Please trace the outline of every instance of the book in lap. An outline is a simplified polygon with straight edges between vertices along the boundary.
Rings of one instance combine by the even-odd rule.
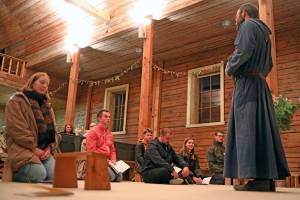
[[[117,173],[123,173],[131,167],[122,160],[120,160],[118,161],[114,164],[111,162],[109,162],[109,166]]]

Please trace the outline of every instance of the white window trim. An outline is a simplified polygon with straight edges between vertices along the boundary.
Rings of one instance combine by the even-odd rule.
[[[225,124],[224,117],[224,63],[222,60],[222,62],[207,66],[194,69],[188,71],[188,82],[187,99],[186,126],[186,128],[202,127],[209,126],[223,125]],[[194,81],[192,79],[195,73],[197,73],[206,68],[210,68],[214,66],[219,66],[220,68],[220,72],[215,72],[199,76],[200,77],[205,77],[210,76],[214,74],[219,74],[221,75],[220,80],[220,89],[221,95],[220,93],[221,107],[220,111],[221,121],[219,122],[215,122],[199,124],[191,124],[191,112],[192,106],[191,102],[194,98],[194,92],[192,94],[192,91],[194,91]]]
[[[122,134],[126,134],[126,129],[127,111],[128,98],[129,88],[129,84],[125,84],[123,85],[107,88],[105,90],[104,103],[104,107],[105,109],[109,109],[110,105],[111,102],[107,101],[109,100],[112,93],[126,90],[125,104],[124,115],[123,131],[113,132],[111,132],[115,135]]]

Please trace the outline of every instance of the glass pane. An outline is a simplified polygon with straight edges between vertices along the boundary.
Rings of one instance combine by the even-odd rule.
[[[220,89],[220,74],[212,76],[211,77],[211,86],[212,90],[216,89]]]
[[[210,92],[208,91],[206,92],[200,93],[199,96],[199,108],[209,108],[210,106]]]
[[[115,132],[119,131],[123,131],[124,118],[125,102],[125,91],[123,92],[115,93],[115,104],[114,108],[115,108],[114,112],[113,127],[113,131]]]
[[[199,109],[199,123],[209,123],[210,121],[210,108],[207,108],[203,109]]]
[[[212,90],[211,93],[211,106],[219,106],[220,104],[220,90]]]
[[[211,122],[220,122],[221,118],[220,113],[220,106],[215,106],[217,107],[212,107],[211,110]]]
[[[208,76],[209,77],[200,78],[199,85],[200,92],[202,92],[210,90],[210,77]]]

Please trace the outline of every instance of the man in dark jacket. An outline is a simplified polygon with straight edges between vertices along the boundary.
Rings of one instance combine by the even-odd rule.
[[[225,180],[223,176],[224,164],[224,160],[225,146],[223,145],[224,137],[224,133],[218,131],[214,133],[214,141],[212,146],[208,149],[207,156],[209,170],[210,174],[212,177],[210,183],[213,184],[224,184]]]
[[[283,179],[290,175],[288,167],[275,118],[272,98],[265,78],[271,70],[272,66],[271,48],[271,44],[269,36],[271,33],[269,29],[263,22],[258,19],[258,9],[249,3],[241,6],[237,12],[236,19],[236,23],[238,31],[235,43],[235,50],[229,59],[225,70],[226,74],[233,77],[236,81],[228,127],[228,135],[225,159],[225,166],[224,171],[225,177],[255,179],[244,185],[238,186],[234,186],[235,190],[258,191],[275,191],[275,185],[273,179]]]
[[[147,183],[172,184],[182,184],[184,180],[177,178],[179,177],[172,164],[174,164],[178,167],[182,168],[182,173],[181,173],[183,177],[187,177],[189,174],[189,169],[186,164],[182,159],[178,157],[170,144],[169,144],[171,136],[171,132],[169,128],[165,128],[160,131],[159,136],[150,142],[149,146],[145,152],[144,163],[142,174],[143,181]]]
[[[145,151],[148,147],[150,142],[152,141],[153,137],[153,133],[151,129],[150,128],[146,128],[143,133],[143,139],[139,140],[139,142],[136,146],[135,151],[135,157],[136,169],[138,173],[141,173],[142,169],[144,165],[144,157]]]

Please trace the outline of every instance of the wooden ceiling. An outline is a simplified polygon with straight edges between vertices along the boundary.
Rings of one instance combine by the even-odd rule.
[[[234,22],[234,17],[237,9],[242,3],[251,2],[257,4],[257,0],[184,0],[178,1],[170,0],[170,5],[163,19],[154,22],[154,61],[161,61],[171,60],[192,54],[203,53],[210,50],[232,45],[236,33]],[[62,48],[66,25],[56,13],[50,9],[46,0],[17,0],[13,1],[4,0],[0,2],[0,25],[5,28],[0,30],[0,48],[12,43],[12,48],[16,54],[23,55],[35,71],[45,71],[59,79],[67,79],[69,75],[70,64],[66,63],[66,55]],[[116,1],[112,0],[103,0],[96,4],[95,8],[109,12],[111,20],[108,26],[102,19],[97,21],[98,25],[96,30],[97,34],[89,46],[81,50],[80,67],[80,74],[78,78],[92,80],[101,79],[117,73],[128,67],[142,56],[136,52],[136,48],[142,48],[143,40],[138,38],[137,28],[129,21],[127,14],[132,6],[133,0]],[[300,7],[299,0],[273,0],[274,4],[275,26],[275,31],[283,31],[293,26],[300,26]],[[231,23],[225,28],[222,23],[226,20]]]

